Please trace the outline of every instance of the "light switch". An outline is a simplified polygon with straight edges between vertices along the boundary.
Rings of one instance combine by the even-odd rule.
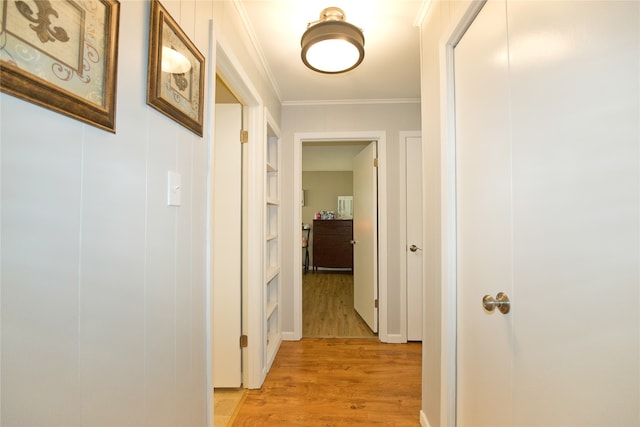
[[[180,173],[168,171],[168,206],[181,206],[181,177]]]

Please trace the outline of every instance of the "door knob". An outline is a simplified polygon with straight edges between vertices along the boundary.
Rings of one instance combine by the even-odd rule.
[[[503,314],[509,313],[510,309],[510,301],[507,295],[503,292],[499,292],[495,298],[489,295],[484,295],[482,302],[483,308],[488,312],[493,312],[496,308]]]
[[[350,244],[353,245],[357,244],[356,243],[356,241],[354,240],[350,240]]]
[[[415,245],[411,245],[409,248],[411,252],[416,252],[418,250],[423,250]]]

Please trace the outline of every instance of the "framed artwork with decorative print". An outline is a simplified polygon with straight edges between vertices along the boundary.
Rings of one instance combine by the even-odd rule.
[[[148,61],[147,104],[156,109],[198,135],[203,137],[203,122],[205,58],[158,0],[151,0]]]
[[[115,119],[118,33],[120,4],[117,0],[0,0],[0,91],[90,124],[102,129],[115,133]]]

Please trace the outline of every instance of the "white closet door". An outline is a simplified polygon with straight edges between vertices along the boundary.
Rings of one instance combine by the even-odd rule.
[[[407,311],[407,340],[412,341],[421,341],[423,332],[423,242],[422,238],[424,217],[423,213],[422,182],[422,137],[407,137],[405,141],[406,189],[406,239],[407,243],[406,254]]]
[[[640,349],[640,59],[640,2],[588,2],[488,1],[455,50],[458,267],[458,426],[565,426],[640,425]],[[481,304],[483,294],[494,294],[505,290],[511,299],[511,313],[485,313]]]
[[[455,50],[457,187],[458,277],[458,426],[481,427],[509,426],[511,417],[511,358],[512,315],[496,312],[488,314],[483,310],[482,301],[484,295],[496,296],[499,291],[512,297],[512,256],[511,175],[509,129],[508,69],[505,61],[496,60],[496,55],[506,52],[507,45],[504,3],[489,2],[483,8]]]

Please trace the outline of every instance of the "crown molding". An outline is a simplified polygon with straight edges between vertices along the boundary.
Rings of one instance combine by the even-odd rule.
[[[421,27],[430,9],[431,3],[432,5],[432,0],[423,0],[414,24],[415,27]]]
[[[375,104],[420,104],[420,98],[394,98],[392,99],[356,99],[334,100],[312,100],[290,101],[284,101],[281,106],[306,106],[329,105],[352,105]]]
[[[255,53],[257,57],[257,61],[261,66],[275,93],[279,101],[282,103],[282,98],[280,89],[268,63],[264,54],[264,52],[260,44],[246,12],[241,0],[233,0],[233,3],[245,29],[249,38]]]

